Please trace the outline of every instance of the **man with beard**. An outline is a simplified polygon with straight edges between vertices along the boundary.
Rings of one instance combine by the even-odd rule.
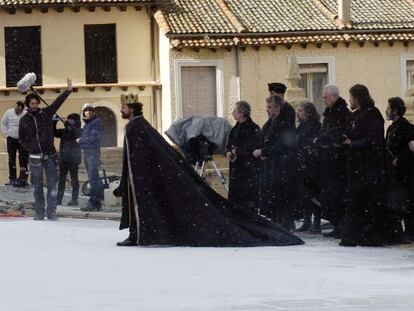
[[[344,99],[340,97],[338,88],[334,85],[326,85],[323,90],[323,96],[326,106],[321,133],[316,142],[318,150],[320,174],[319,185],[321,193],[320,198],[322,209],[322,215],[325,219],[329,220],[333,227],[333,230],[325,235],[340,238],[344,217],[344,206],[346,183],[346,159],[343,144],[345,132],[349,125],[351,114]]]
[[[388,105],[386,111],[387,118],[392,121],[392,125],[388,127],[386,135],[386,147],[388,179],[388,188],[389,202],[391,209],[390,213],[392,217],[395,242],[403,242],[414,241],[414,208],[413,195],[411,187],[413,180],[413,157],[409,147],[409,142],[414,139],[414,127],[404,116],[406,109],[404,101],[399,97],[393,97],[388,100]],[[402,221],[404,221],[404,233],[402,226]]]
[[[129,228],[130,233],[127,239],[116,244],[120,246],[149,245],[200,246],[276,246],[304,244],[301,240],[289,232],[264,218],[225,199],[208,186],[189,163],[171,146],[160,135],[142,116],[142,105],[134,95],[123,96],[121,111],[122,117],[129,121],[125,128],[123,167],[120,185],[113,193],[117,196],[122,196],[123,206],[120,229]]]
[[[287,87],[284,84],[280,83],[269,83],[268,85],[269,95],[271,96],[275,96],[279,97],[282,101],[283,102],[279,116],[279,118],[287,123],[293,128],[295,127],[295,116],[296,116],[294,108],[285,100],[285,95]]]
[[[266,110],[269,118],[262,129],[262,148],[254,150],[253,155],[262,160],[260,213],[268,217],[289,230],[294,229],[293,214],[295,198],[296,166],[295,156],[296,148],[296,138],[295,129],[288,123],[279,117],[283,103],[282,98],[273,96],[266,99]]]
[[[380,246],[387,242],[386,231],[386,208],[387,204],[386,191],[385,152],[384,125],[384,119],[374,103],[366,86],[357,84],[350,88],[350,106],[353,111],[351,125],[347,132],[347,137],[343,143],[348,148],[347,157],[347,192],[349,197],[347,204],[344,229],[340,246]]]
[[[240,101],[235,104],[233,112],[233,117],[237,122],[230,132],[226,155],[230,162],[229,190],[228,199],[252,210],[257,209],[259,186],[259,161],[251,154],[254,150],[260,147],[260,129],[258,125],[254,123],[250,116],[251,109],[249,104],[244,101]]]
[[[45,210],[45,202],[43,190],[43,170],[46,174],[47,184],[47,216],[49,220],[57,220],[56,211],[57,200],[56,198],[57,170],[57,163],[58,161],[54,144],[53,121],[53,116],[61,106],[72,91],[72,83],[70,79],[67,79],[67,89],[48,107],[41,109],[40,107],[41,98],[35,93],[31,93],[26,96],[25,102],[28,112],[20,121],[19,126],[19,137],[21,145],[29,152],[29,162],[34,186],[35,212],[34,220],[44,220]]]

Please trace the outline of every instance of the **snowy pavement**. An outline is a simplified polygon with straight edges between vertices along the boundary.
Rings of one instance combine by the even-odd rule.
[[[414,310],[414,247],[388,248],[340,248],[335,241],[309,236],[304,236],[307,245],[290,247],[245,248],[201,248],[145,247],[119,248],[114,244],[126,236],[127,231],[118,231],[118,223],[110,221],[62,219],[56,222],[35,222],[29,219],[0,219],[0,311],[109,311],[144,311],[151,310],[186,311],[205,310],[212,311],[235,310],[242,311],[293,310],[336,311],[346,310],[405,311]]]

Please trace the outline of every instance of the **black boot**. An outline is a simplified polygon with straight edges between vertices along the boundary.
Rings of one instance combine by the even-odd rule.
[[[137,246],[137,232],[135,228],[134,229],[130,228],[130,233],[128,237],[128,238],[121,242],[119,242],[115,245],[123,247],[124,246]]]

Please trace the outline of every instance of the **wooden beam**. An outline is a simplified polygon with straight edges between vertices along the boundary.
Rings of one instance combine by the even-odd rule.
[[[121,12],[125,12],[127,10],[127,6],[118,6],[118,7]]]
[[[73,8],[72,6],[72,10],[76,13],[79,13],[80,11],[80,6],[75,6]]]
[[[90,90],[88,91],[94,92],[95,91],[95,87],[93,86],[92,86],[88,88]]]
[[[229,53],[230,52],[232,51],[232,47],[231,46],[227,46],[226,49]]]
[[[242,46],[241,45],[240,50],[244,52],[245,50],[246,52],[246,46]]]
[[[270,47],[274,52],[276,49],[277,45],[270,45]]]
[[[48,7],[41,7],[40,11],[41,9],[41,13],[48,13]]]
[[[135,10],[137,11],[141,11],[142,10],[142,6],[135,6]]]
[[[302,43],[300,44],[303,49],[306,49],[307,47],[307,43]]]
[[[138,87],[140,91],[144,91],[145,90],[145,86],[140,86]]]
[[[109,90],[110,92],[112,87],[110,86],[104,86],[105,91],[109,92]]]
[[[285,45],[288,50],[289,50],[293,47],[292,46],[291,44],[287,44]]]
[[[95,6],[88,6],[89,13],[90,12],[95,12],[96,8]]]
[[[16,9],[14,8],[9,8],[8,11],[10,15],[14,15],[16,13]]]
[[[335,48],[337,48],[338,44],[337,42],[332,42],[331,45]]]
[[[373,42],[372,42],[375,47],[377,47],[381,44],[379,42],[375,41]]]
[[[111,10],[111,6],[103,6],[103,10],[106,12],[110,12]]]
[[[32,12],[32,7],[28,7],[26,8],[25,9],[25,13],[27,14],[31,14]]]
[[[254,45],[253,48],[257,51],[261,50],[260,49],[260,45]]]
[[[388,40],[388,45],[391,47],[393,47],[394,43],[393,39],[392,41],[391,39],[389,42]]]
[[[316,43],[316,46],[319,50],[322,46],[322,43]]]
[[[128,90],[128,86],[123,86],[121,87],[122,91],[127,91]]]
[[[56,11],[59,13],[63,13],[64,11],[64,7],[62,6],[58,6],[57,8],[56,6]]]
[[[350,45],[350,42],[344,42],[345,45],[348,49]]]
[[[359,41],[358,44],[361,48],[364,46],[365,42],[363,41]]]
[[[409,46],[409,41],[403,41],[404,46],[407,47]]]

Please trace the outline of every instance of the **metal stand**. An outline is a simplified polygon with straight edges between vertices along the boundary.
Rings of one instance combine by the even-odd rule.
[[[213,159],[214,158],[208,158],[204,160],[203,161],[197,161],[195,167],[196,172],[205,180],[206,178],[206,169],[207,163],[210,163],[214,170],[220,182],[225,188],[227,192],[229,191],[225,176],[221,172]],[[201,162],[201,166],[200,163],[200,162]]]

